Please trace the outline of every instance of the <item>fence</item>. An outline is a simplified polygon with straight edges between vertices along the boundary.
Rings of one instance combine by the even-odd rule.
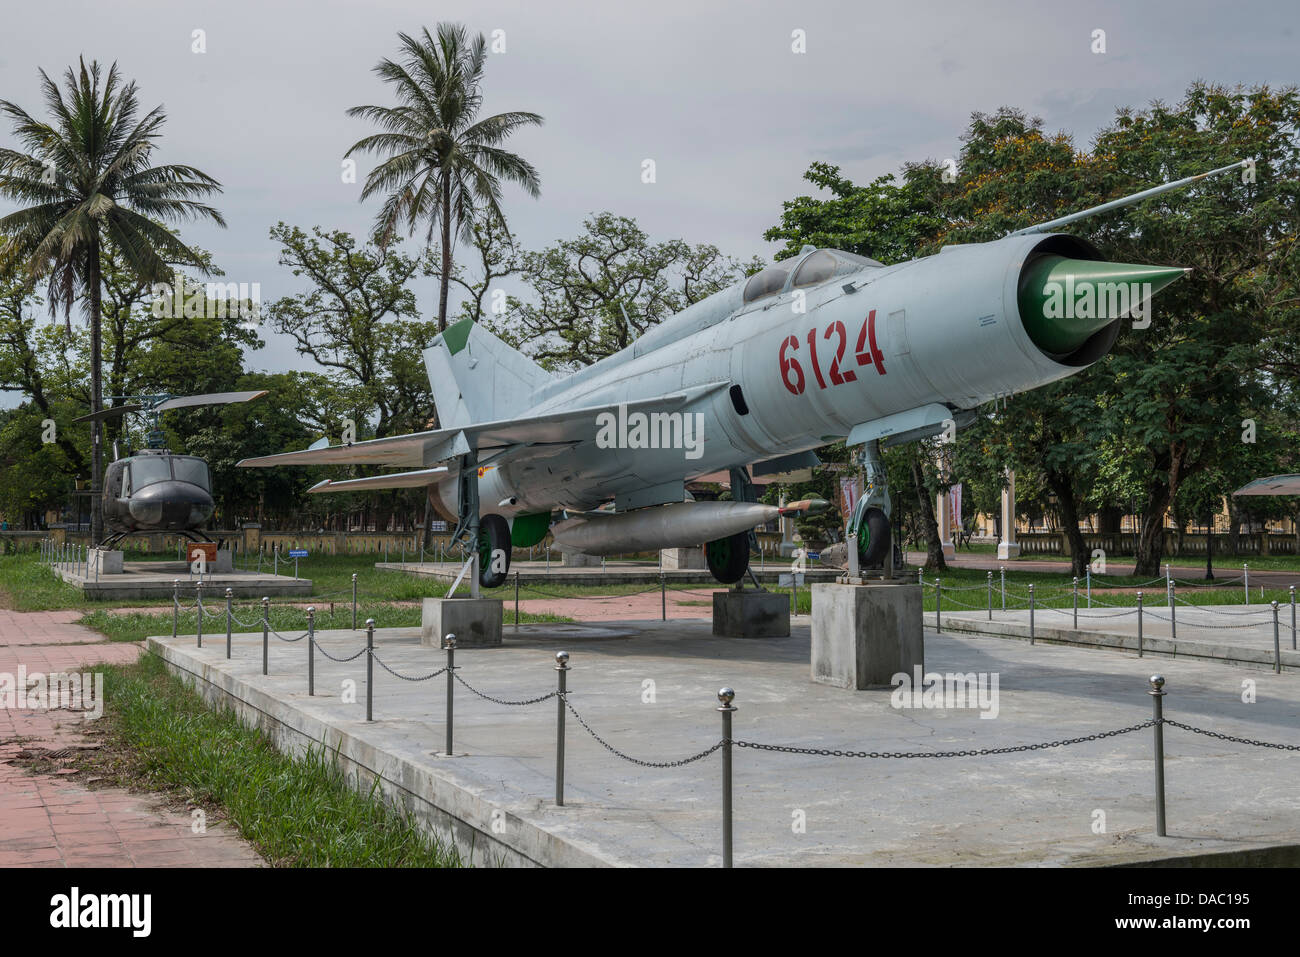
[[[521,699],[502,699],[471,685],[462,674],[465,666],[456,664],[457,639],[453,633],[443,637],[446,665],[423,674],[404,674],[386,663],[375,648],[375,618],[365,620],[365,642],[351,655],[333,655],[317,642],[315,607],[306,608],[304,632],[288,637],[270,626],[269,598],[260,601],[261,620],[247,623],[237,617],[229,589],[225,597],[225,657],[232,657],[232,626],[262,629],[262,675],[269,674],[269,643],[272,636],[286,644],[305,642],[305,678],[308,695],[314,697],[316,652],[336,663],[350,663],[365,655],[366,722],[374,721],[375,665],[397,680],[419,684],[445,675],[444,756],[453,756],[456,684],[478,698],[503,707],[529,707],[555,699],[555,805],[564,806],[566,721],[569,716],[597,743],[615,758],[641,767],[667,769],[689,765],[721,753],[720,784],[721,789],[720,834],[722,866],[732,868],[734,855],[734,821],[733,786],[735,749],[856,760],[927,760],[975,758],[1040,751],[1108,739],[1151,729],[1154,778],[1153,795],[1156,835],[1164,837],[1167,830],[1164,771],[1166,726],[1194,734],[1248,746],[1287,751],[1300,751],[1300,745],[1276,743],[1228,735],[1169,719],[1164,715],[1165,679],[1159,675],[1150,676],[1148,694],[1152,697],[1153,718],[1136,724],[1065,739],[1000,747],[936,751],[873,751],[787,745],[734,738],[735,691],[727,686],[718,691],[716,708],[721,724],[721,738],[702,750],[674,760],[648,760],[625,753],[600,734],[574,706],[569,697],[570,657],[564,650],[555,654],[556,689]],[[201,623],[203,604],[201,587],[195,601]],[[175,600],[174,623],[180,611],[179,591]],[[203,640],[201,625],[195,641],[200,648]]]
[[[1213,556],[1297,555],[1298,537],[1295,533],[1241,532],[1234,538],[1226,533],[1215,533],[1213,537]],[[1016,539],[1022,555],[1068,556],[1070,552],[1068,539],[1064,531],[1029,531],[1016,533]],[[1088,554],[1099,548],[1111,556],[1130,555],[1136,552],[1139,536],[1136,532],[1084,532],[1081,536]],[[1207,550],[1206,533],[1185,533],[1180,537],[1173,529],[1166,529],[1163,534],[1162,554],[1174,558],[1204,558]]]
[[[1288,586],[1289,623],[1280,619],[1281,602],[1274,600],[1260,606],[1258,611],[1223,610],[1210,603],[1189,602],[1178,594],[1179,585],[1203,592],[1228,593],[1240,586],[1243,605],[1250,605],[1251,592],[1249,562],[1242,565],[1242,575],[1220,580],[1213,585],[1189,582],[1171,577],[1168,564],[1164,577],[1137,584],[1115,583],[1093,576],[1090,568],[1083,581],[1083,591],[1079,577],[1070,577],[1068,586],[1047,586],[1056,591],[1045,598],[1032,582],[1023,593],[1007,586],[1005,566],[1001,567],[995,584],[994,573],[989,571],[984,585],[943,586],[941,576],[927,582],[918,569],[918,583],[933,590],[935,598],[935,628],[941,633],[944,602],[965,610],[987,611],[987,620],[992,621],[994,610],[1028,610],[1030,644],[1036,641],[1036,619],[1039,612],[1071,616],[1073,628],[1078,628],[1079,619],[1118,619],[1136,616],[1138,655],[1143,657],[1146,623],[1151,620],[1169,623],[1169,639],[1177,640],[1177,611],[1180,606],[1195,609],[1199,612],[1236,620],[1219,623],[1197,622],[1194,627],[1216,630],[1272,629],[1274,672],[1281,673],[1281,630],[1290,630],[1291,650],[1297,650],[1297,618],[1296,585]],[[1135,603],[1130,607],[1118,602],[1110,602],[1092,593],[1094,584],[1106,591],[1133,591]],[[1163,585],[1164,606],[1147,604],[1150,593],[1143,590],[1153,585]],[[970,603],[952,594],[985,591],[986,599],[982,605]],[[1052,601],[1069,602],[1065,608],[1052,605]],[[1152,607],[1164,607],[1168,614],[1151,611]],[[1093,612],[1094,604],[1109,611]],[[1080,611],[1081,595],[1085,610]]]

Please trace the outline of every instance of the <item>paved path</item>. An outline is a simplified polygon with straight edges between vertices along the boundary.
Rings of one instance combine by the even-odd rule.
[[[659,589],[628,595],[594,596],[579,598],[554,598],[520,599],[520,611],[526,613],[546,613],[564,616],[581,622],[643,620],[658,619],[665,610]],[[712,615],[712,594],[725,586],[709,588],[675,589],[670,587],[666,594],[666,611],[668,619],[709,619]],[[506,597],[505,613],[509,616],[513,615],[513,597]]]
[[[0,867],[259,866],[263,860],[231,829],[212,823],[203,835],[194,834],[189,813],[164,809],[158,798],[117,788],[92,788],[68,778],[71,768],[57,768],[53,774],[28,772],[20,758],[45,755],[58,763],[58,752],[95,745],[83,732],[92,726],[76,711],[19,709],[17,700],[0,709]],[[105,642],[99,634],[72,623],[82,614],[75,611],[20,613],[0,610],[0,671],[8,691],[22,666],[28,674],[88,670],[98,664],[131,662],[140,654],[140,644]]]
[[[1002,566],[1018,571],[1058,573],[1067,578],[1071,575],[1071,563],[1065,559],[1017,559],[1013,561],[1000,561],[992,554],[958,552],[956,557],[946,561],[950,567],[995,571]],[[1253,593],[1258,583],[1272,587],[1284,587],[1293,584],[1300,585],[1300,570],[1256,569],[1252,566],[1249,573]],[[1241,580],[1243,561],[1249,564],[1249,560],[1234,556],[1226,558],[1221,564],[1217,558],[1213,566],[1216,580]],[[1171,565],[1172,577],[1185,580],[1204,580],[1205,562]],[[1108,562],[1107,578],[1132,575],[1134,562],[1130,559],[1113,559]],[[914,551],[905,553],[908,565],[917,566],[925,564],[927,553]]]

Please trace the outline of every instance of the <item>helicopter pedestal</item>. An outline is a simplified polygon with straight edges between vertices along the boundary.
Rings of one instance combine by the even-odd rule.
[[[118,550],[98,547],[88,549],[86,568],[88,577],[95,577],[107,575],[119,575],[124,573],[124,553]]]

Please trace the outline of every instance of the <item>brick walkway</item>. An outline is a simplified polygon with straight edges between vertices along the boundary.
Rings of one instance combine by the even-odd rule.
[[[115,788],[93,789],[64,776],[71,769],[58,769],[52,774],[31,773],[13,760],[24,751],[37,754],[94,744],[82,732],[89,726],[80,713],[66,710],[34,710],[0,707],[0,867],[259,866],[263,861],[232,829],[213,823],[201,834],[194,834],[189,813],[165,809],[158,798]],[[90,671],[96,664],[133,662],[140,652],[139,644],[105,643],[99,634],[74,624],[80,612],[18,613],[0,610],[0,672],[15,678],[21,665],[29,672]]]

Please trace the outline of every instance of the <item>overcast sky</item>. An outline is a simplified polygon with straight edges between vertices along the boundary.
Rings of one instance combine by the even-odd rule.
[[[1068,130],[1085,147],[1118,106],[1176,99],[1191,81],[1297,83],[1298,6],[1296,2],[953,3],[773,2],[727,0],[580,3],[230,0],[6,1],[0,24],[0,95],[36,112],[40,107],[37,67],[58,75],[79,56],[113,62],[138,83],[143,106],[164,105],[169,116],[156,162],[192,163],[221,181],[225,192],[215,200],[230,226],[185,225],[184,238],[211,251],[230,280],[260,283],[263,302],[300,288],[279,265],[267,231],[276,221],[364,232],[373,220],[377,202],[358,203],[360,186],[341,182],[341,156],[369,127],[343,115],[349,105],[391,101],[370,68],[396,50],[396,33],[456,20],[483,34],[504,30],[506,53],[492,56],[486,69],[485,111],[530,110],[545,116],[544,127],[522,131],[508,144],[538,167],[543,185],[539,201],[508,187],[505,210],[523,245],[533,249],[578,232],[582,218],[603,208],[636,218],[653,238],[711,242],[737,257],[773,254],[761,234],[778,220],[782,201],[808,191],[800,175],[814,159],[836,163],[856,182],[897,170],[904,161],[955,156],[970,113],[1012,104],[1042,118],[1049,130]],[[249,358],[253,367],[277,370],[305,366],[286,343],[271,336],[268,348]],[[417,291],[426,314],[435,300],[433,280],[421,280]],[[646,157],[656,161],[657,183],[642,184],[640,166]],[[793,30],[806,31],[806,54],[791,52]],[[1107,53],[1092,53],[1093,30],[1104,29]],[[206,53],[192,52],[194,30],[205,31]],[[0,144],[13,145],[8,129],[0,126]]]

